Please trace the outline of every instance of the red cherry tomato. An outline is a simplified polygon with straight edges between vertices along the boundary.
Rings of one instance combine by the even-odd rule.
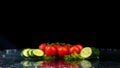
[[[54,46],[50,45],[49,45],[45,47],[45,54],[48,56],[55,56],[57,54],[57,50]]]
[[[70,44],[66,44],[63,46],[67,49],[66,53],[67,52],[66,54],[68,55],[69,54],[69,50],[71,45]]]
[[[80,49],[80,52],[83,48],[84,47],[80,44],[75,45]]]
[[[57,50],[61,45],[58,43],[57,43],[53,45]]]
[[[72,54],[75,53],[79,54],[80,53],[80,49],[76,46],[72,46],[69,51],[71,55]]]
[[[39,49],[43,50],[44,52],[45,50],[46,45],[47,47],[46,43],[43,43],[39,45]]]
[[[66,47],[62,46],[58,48],[58,53],[59,57],[65,57],[63,56],[67,55],[68,51],[69,51]]]

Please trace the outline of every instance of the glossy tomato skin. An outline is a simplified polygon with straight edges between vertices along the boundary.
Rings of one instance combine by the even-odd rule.
[[[53,45],[56,49],[57,51],[57,56],[58,54],[58,49],[62,46],[58,43]]]
[[[57,50],[54,46],[50,45],[46,46],[45,50],[45,54],[48,56],[55,56],[57,52]]]
[[[69,55],[69,50],[71,45],[70,44],[66,44],[63,46],[67,49],[66,54]]]
[[[69,50],[70,55],[71,54],[75,53],[79,54],[80,53],[80,49],[76,46],[72,46]]]
[[[62,46],[58,48],[58,56],[60,57],[64,57],[68,52],[67,48]]]
[[[43,43],[39,45],[39,49],[43,50],[44,52],[45,50],[46,45],[47,47],[46,43]]]
[[[80,49],[80,52],[82,48],[83,50],[83,45],[79,44],[75,45]]]
[[[57,50],[61,45],[59,43],[55,43],[57,44],[54,44],[54,46]]]

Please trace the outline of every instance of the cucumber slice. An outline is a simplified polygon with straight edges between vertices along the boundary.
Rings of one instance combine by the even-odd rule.
[[[81,51],[80,53],[81,57],[86,58],[88,58],[97,57],[95,58],[99,57],[100,52],[99,49],[98,49],[94,47],[84,47]]]
[[[44,56],[44,52],[42,50],[38,49],[33,49],[32,53],[35,57],[39,57]]]
[[[25,49],[23,49],[21,53],[21,56],[27,58],[29,57],[28,51],[31,49],[29,48]]]
[[[28,54],[30,58],[34,57],[32,54],[33,49],[30,49],[28,52]]]

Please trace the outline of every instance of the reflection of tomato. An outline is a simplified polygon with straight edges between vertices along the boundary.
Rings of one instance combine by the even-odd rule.
[[[45,51],[46,43],[43,43],[39,45],[39,49],[43,50],[44,51]]]
[[[73,64],[72,62],[68,64],[68,68],[80,68],[80,64],[76,63],[77,64]]]
[[[74,68],[74,65],[71,63],[69,63],[69,67],[67,68]]]
[[[72,54],[75,53],[79,54],[80,53],[80,49],[76,46],[72,46],[69,51],[71,55]]]
[[[42,64],[42,68],[79,68],[80,66],[80,64],[79,63],[73,64],[73,62],[66,62],[63,60],[59,60],[57,61],[46,61],[43,63]]]
[[[46,61],[42,64],[42,68],[49,68],[49,67],[51,63],[47,61]]]
[[[76,64],[75,67],[76,68],[80,68],[80,64]]]
[[[68,62],[67,64],[64,60],[59,60],[58,63],[58,68],[69,68],[68,66]]]
[[[42,68],[58,68],[58,65],[56,61],[45,61],[42,66]]]
[[[45,54],[48,56],[55,56],[57,52],[57,50],[54,46],[50,45],[46,46],[45,50]]]

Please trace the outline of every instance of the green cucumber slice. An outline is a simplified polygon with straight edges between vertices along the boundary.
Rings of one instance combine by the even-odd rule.
[[[97,57],[95,58],[99,57],[100,52],[99,49],[98,49],[94,47],[84,47],[81,51],[80,53],[81,57],[86,58],[88,58]]]
[[[25,49],[23,49],[21,53],[21,56],[27,58],[29,57],[28,51],[31,49],[29,48]]]
[[[28,54],[30,58],[34,57],[32,54],[33,49],[29,49]]]
[[[37,57],[39,57],[44,56],[44,52],[42,50],[38,49],[33,49],[32,54]]]

